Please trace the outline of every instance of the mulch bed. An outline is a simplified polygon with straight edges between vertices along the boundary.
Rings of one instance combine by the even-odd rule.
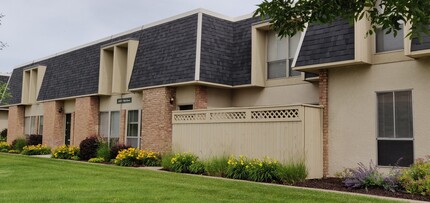
[[[383,190],[385,189],[378,188],[358,189],[353,189],[345,187],[342,181],[342,179],[338,178],[327,178],[323,179],[312,179],[302,182],[294,184],[293,186],[313,188],[325,189],[329,190],[342,191],[346,192],[359,193],[371,195],[375,195],[389,197],[408,199],[424,201],[430,201],[430,196],[413,195],[405,192],[399,191],[394,193],[394,192]]]

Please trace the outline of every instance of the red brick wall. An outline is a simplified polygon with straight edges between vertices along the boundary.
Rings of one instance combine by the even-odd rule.
[[[203,86],[196,86],[195,89],[195,98],[194,109],[206,109],[208,104],[208,96],[207,87]]]
[[[24,136],[24,125],[25,107],[23,106],[11,106],[10,108],[9,106],[8,117],[8,129],[7,142],[11,145],[12,141],[18,138],[23,138]]]
[[[328,149],[329,145],[328,134],[329,133],[328,128],[329,128],[328,111],[329,106],[328,105],[328,71],[329,70],[325,69],[324,70],[320,70],[319,77],[320,103],[324,108],[323,111],[323,175],[325,178],[328,174],[329,164],[329,158]]]
[[[44,102],[44,117],[43,140],[43,144],[45,144],[51,147],[54,147],[59,146],[64,144],[64,115],[63,110],[60,113],[60,109],[64,108],[64,102],[62,101],[52,101],[48,102]]]
[[[175,89],[168,87],[162,87],[151,89],[143,90],[142,113],[141,143],[141,148],[151,150],[162,152],[166,152],[171,151],[172,137],[172,111],[175,105],[170,103],[170,99],[175,97]]]
[[[99,120],[99,98],[96,96],[86,97],[76,98],[75,108],[74,129],[74,137],[72,145],[79,146],[80,142],[87,137],[92,136],[98,136]]]

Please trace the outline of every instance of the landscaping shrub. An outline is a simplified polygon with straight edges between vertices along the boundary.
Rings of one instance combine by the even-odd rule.
[[[120,151],[115,160],[114,163],[121,166],[142,166],[140,165],[149,166],[160,166],[161,162],[161,158],[160,154],[155,152],[143,150],[141,150],[134,148],[130,148]]]
[[[247,170],[248,174],[248,179],[253,181],[262,182],[281,182],[281,175],[280,170],[281,166],[276,160],[272,160],[266,157],[264,160],[254,159],[248,163],[245,168]]]
[[[399,177],[402,187],[408,192],[414,194],[426,195],[430,195],[430,156],[427,156],[426,159],[417,159],[414,164],[407,169],[405,169],[401,172],[400,179]]]
[[[182,173],[190,173],[190,166],[197,161],[198,157],[192,154],[188,153],[176,153],[171,159],[171,170],[175,172]]]
[[[52,158],[63,159],[70,159],[77,160],[79,159],[78,156],[80,150],[78,147],[72,146],[63,145],[53,149],[53,153]]]
[[[79,146],[80,150],[79,154],[79,158],[82,160],[90,160],[88,159],[97,157],[97,150],[100,144],[100,143],[97,137],[93,136],[91,137],[87,137],[86,139],[82,140]]]
[[[5,129],[3,129],[0,133],[0,142],[6,142],[7,140],[7,131],[8,131],[6,127]]]
[[[99,146],[97,150],[97,157],[99,158],[103,158],[104,162],[109,162],[111,159],[111,153],[108,143],[104,142],[101,142],[99,145]]]
[[[280,177],[280,178],[283,183],[294,184],[294,183],[304,181],[308,175],[308,172],[305,165],[304,161],[300,161],[298,162],[293,162],[286,164],[282,164],[279,169]]]
[[[96,157],[98,158],[92,158],[88,160],[88,162],[93,163],[102,163],[106,162],[104,158],[100,157]]]
[[[205,172],[205,167],[204,163],[199,161],[194,161],[196,162],[192,162],[192,163],[189,167],[190,173],[195,174],[204,174]]]
[[[49,154],[51,153],[51,149],[45,145],[37,144],[39,145],[34,145],[24,146],[22,151],[21,154],[26,155],[44,155]]]
[[[7,152],[11,149],[11,145],[10,145],[6,142],[0,142],[0,152]]]
[[[9,150],[8,153],[17,154],[21,153],[20,152],[20,151],[12,149],[13,150]]]
[[[117,156],[119,152],[120,151],[126,149],[131,148],[131,146],[122,144],[118,144],[114,145],[112,148],[111,146],[110,153],[110,159],[115,159]]]
[[[12,147],[13,149],[18,151],[21,152],[23,148],[23,147],[27,145],[27,143],[26,139],[22,138],[19,138],[15,140],[12,143]]]
[[[392,168],[391,172],[387,175],[384,175],[377,170],[377,166],[371,161],[368,167],[363,164],[364,163],[359,163],[357,168],[353,169],[347,169],[349,172],[345,172],[346,176],[344,182],[345,186],[351,188],[364,188],[375,187],[384,188],[385,190],[389,190],[393,192],[399,187],[399,183],[398,179],[399,177],[399,173],[396,166]]]
[[[172,153],[166,153],[168,154],[163,154],[162,157],[161,165],[164,170],[172,171],[172,163],[171,161],[172,159],[175,155]]]
[[[228,166],[228,158],[227,156],[223,156],[221,157],[215,157],[208,160],[204,162],[205,166],[205,170],[208,175],[213,176],[221,177],[225,177]]]
[[[243,179],[244,180],[248,179],[249,174],[248,173],[247,167],[249,163],[248,159],[247,158],[243,156],[239,156],[238,160],[236,157],[232,156],[231,156],[228,161],[228,165],[226,175],[227,178],[239,179]]]
[[[33,134],[29,136],[27,141],[27,145],[37,145],[42,144],[42,135]]]

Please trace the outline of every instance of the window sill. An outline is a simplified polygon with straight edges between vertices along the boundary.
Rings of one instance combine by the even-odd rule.
[[[282,78],[272,79],[266,79],[265,83],[265,87],[282,86],[294,85],[305,84],[309,84],[309,82],[305,81],[303,81],[301,75],[297,76],[294,76]]]
[[[372,59],[372,64],[376,65],[377,64],[382,64],[398,62],[406,61],[410,61],[414,60],[404,54],[404,50],[403,49],[401,50],[392,51],[386,52],[374,53]]]

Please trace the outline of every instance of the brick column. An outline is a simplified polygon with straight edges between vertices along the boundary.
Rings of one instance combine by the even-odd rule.
[[[319,89],[320,93],[319,95],[320,105],[324,106],[323,111],[323,163],[323,176],[326,177],[328,176],[329,162],[329,156],[328,152],[329,144],[329,136],[328,138],[329,132],[329,122],[328,107],[329,109],[328,102],[328,70],[326,69],[322,69],[324,70],[320,70],[319,77]]]
[[[44,102],[44,117],[43,140],[43,144],[45,144],[51,147],[54,147],[59,146],[64,144],[64,134],[65,136],[64,127],[64,102],[62,101],[52,101],[48,102]]]
[[[98,136],[99,120],[99,98],[96,96],[86,97],[76,98],[75,103],[76,108],[75,111],[75,119],[74,136],[72,145],[79,146],[80,142],[86,138],[92,136]]]
[[[8,117],[8,126],[7,141],[10,145],[15,139],[24,137],[24,127],[25,107],[23,106],[11,106],[10,108],[9,106]]]
[[[207,87],[203,86],[195,86],[195,96],[194,109],[207,109],[208,101],[208,96]]]
[[[125,136],[126,126],[126,110],[121,110],[120,113],[120,118],[119,135],[119,139],[118,144],[123,144],[125,143],[125,139],[126,135]]]
[[[174,104],[170,104],[170,99],[175,97],[175,89],[168,87],[162,87],[151,89],[143,90],[142,113],[141,143],[141,148],[161,152],[166,152],[171,151],[172,139],[172,112],[174,109]]]

